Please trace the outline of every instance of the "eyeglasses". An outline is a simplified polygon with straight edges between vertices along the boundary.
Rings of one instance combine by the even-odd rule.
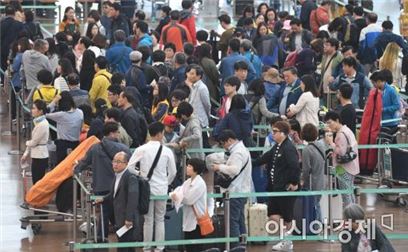
[[[275,134],[281,132],[281,131],[276,129],[272,129],[273,134]]]
[[[115,164],[120,164],[123,163],[121,164],[127,163],[125,161],[115,160],[113,160],[112,163]]]

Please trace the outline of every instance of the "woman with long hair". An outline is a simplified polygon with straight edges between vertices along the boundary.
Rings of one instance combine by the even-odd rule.
[[[95,72],[94,63],[95,65],[95,56],[94,52],[88,49],[84,51],[82,58],[82,66],[79,74],[80,82],[80,88],[84,90],[89,91],[91,87],[93,78],[94,78]]]
[[[265,17],[265,21],[267,24],[268,28],[270,31],[274,31],[275,29],[275,25],[277,21],[277,14],[275,9],[271,8],[269,8],[266,12]]]
[[[58,63],[58,65],[56,71],[56,76],[58,76],[54,81],[54,88],[58,89],[59,91],[60,92],[65,91],[69,91],[69,88],[67,83],[66,78],[69,74],[74,73],[73,67],[71,63],[68,59],[64,58],[62,58]]]
[[[273,66],[279,66],[283,64],[284,60],[283,50],[283,46],[280,40],[274,35],[270,32],[266,23],[262,23],[258,25],[256,35],[253,41],[253,46],[256,50],[257,53],[261,60],[264,65]]]
[[[31,113],[33,117],[34,127],[31,136],[31,140],[26,142],[26,149],[21,159],[22,163],[26,162],[29,157],[31,158],[31,162],[32,180],[33,185],[43,177],[48,167],[48,159],[49,155],[47,145],[49,137],[49,124],[45,116],[47,110],[47,106],[44,100],[39,100],[34,101],[32,106]]]
[[[64,16],[62,21],[59,25],[59,32],[64,32],[68,31],[74,33],[79,33],[80,31],[80,24],[78,20],[76,19],[75,15],[75,11],[73,7],[67,6],[64,12]]]
[[[264,2],[264,3],[259,4],[257,8],[257,13],[265,16],[267,11],[269,8],[268,4]]]
[[[393,78],[393,83],[389,83],[389,84],[393,84],[401,89],[402,85],[402,79],[403,77],[401,71],[402,64],[402,60],[399,56],[399,54],[401,50],[398,44],[394,42],[390,42],[387,46],[382,56],[379,61],[379,69],[381,70],[386,69],[392,72]]]
[[[231,129],[236,135],[238,139],[243,141],[246,147],[254,147],[252,146],[253,141],[251,141],[252,135],[253,123],[252,116],[251,112],[246,109],[247,105],[244,96],[236,94],[238,95],[233,96],[230,109],[228,114],[215,125],[213,132],[213,136],[216,140],[223,130],[227,129]]]
[[[153,86],[153,102],[152,106],[151,113],[153,120],[154,121],[162,121],[162,120],[167,113],[170,105],[167,99],[169,94],[170,79],[167,77],[160,77],[160,78],[157,84]]]
[[[95,57],[103,56],[107,55],[106,54],[107,38],[104,35],[100,34],[98,34],[94,36],[92,40],[93,45],[88,48],[88,49],[93,51],[95,55]]]
[[[257,14],[255,17],[255,21],[254,28],[257,28],[259,24],[264,23],[265,23],[265,16],[261,14]]]
[[[100,34],[99,28],[97,24],[95,23],[90,23],[89,25],[88,23],[87,29],[85,35],[87,37],[92,40],[97,34]]]
[[[318,115],[319,107],[319,92],[313,75],[304,75],[301,79],[300,87],[303,92],[295,106],[293,103],[289,106],[287,116],[292,117],[296,114],[296,118],[299,122],[302,128],[306,123],[310,123],[318,127],[319,125]]]
[[[250,5],[247,5],[244,9],[242,15],[238,21],[237,23],[237,27],[243,27],[244,25],[244,20],[247,18],[252,18],[253,20],[254,14],[254,7]]]
[[[48,58],[50,62],[51,66],[51,72],[55,72],[57,68],[59,60],[59,57],[57,53],[57,47],[54,38],[46,38],[47,41],[49,45],[48,51],[47,51],[46,55]]]

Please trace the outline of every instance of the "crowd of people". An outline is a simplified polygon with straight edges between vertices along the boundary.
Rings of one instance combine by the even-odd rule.
[[[10,71],[13,88],[22,94],[32,113],[34,128],[22,160],[32,159],[33,184],[41,179],[47,170],[62,161],[82,141],[91,135],[101,139],[101,143],[93,146],[75,168],[75,173],[91,168],[95,195],[103,195],[105,234],[109,231],[108,222],[119,228],[125,225],[133,230],[120,237],[118,241],[163,241],[165,236],[166,200],[151,201],[146,213],[140,214],[137,202],[139,197],[138,182],[134,174],[148,179],[152,196],[169,194],[174,202],[183,204],[183,230],[187,239],[202,238],[197,220],[198,216],[214,214],[214,201],[206,198],[223,177],[227,177],[228,184],[220,183],[231,192],[254,192],[252,169],[266,169],[269,192],[294,191],[304,188],[314,190],[327,190],[325,171],[326,149],[332,149],[340,189],[350,189],[359,170],[356,109],[364,109],[371,90],[378,89],[382,95],[382,120],[391,120],[383,125],[396,132],[399,118],[404,115],[404,103],[399,94],[406,91],[400,55],[408,56],[408,44],[400,35],[393,33],[393,23],[387,20],[377,25],[378,16],[372,12],[366,13],[353,0],[343,9],[328,0],[321,1],[319,7],[313,0],[299,0],[301,8],[298,16],[269,7],[267,3],[246,7],[236,24],[227,13],[217,17],[223,32],[207,31],[196,26],[192,0],[182,0],[182,10],[172,10],[167,6],[162,7],[158,27],[149,26],[144,12],[138,9],[132,14],[118,2],[104,1],[101,5],[102,13],[92,9],[85,18],[83,28],[72,7],[67,7],[55,37],[45,39],[30,10],[23,10],[17,1],[5,6],[6,17],[1,20],[1,67]],[[275,220],[283,219],[286,225],[283,233],[288,236],[294,213],[295,197],[278,197],[268,199],[268,216]],[[233,198],[230,202],[230,235],[236,237],[246,233],[244,211],[247,198]],[[182,156],[190,149],[210,148],[215,145],[225,148],[225,153],[206,154],[199,152],[188,153],[187,167],[181,167]],[[56,144],[56,163],[49,167],[48,138]],[[273,246],[274,250],[286,251],[294,248],[292,242],[284,240]],[[264,153],[250,153],[247,148],[259,145],[271,148]],[[356,202],[353,196],[342,194],[343,208]],[[59,211],[69,211],[73,202],[66,201],[58,205]],[[188,245],[186,251],[200,251],[201,245]],[[320,216],[320,196],[316,196],[316,208]],[[270,129],[254,129],[255,125],[269,125]],[[16,97],[11,100],[15,120]],[[307,145],[300,153],[295,147],[300,144]],[[324,117],[319,117],[320,110],[328,110]],[[49,129],[50,125],[56,125],[56,134]],[[158,246],[154,251],[163,251],[164,247]],[[189,177],[185,182],[183,174]]]

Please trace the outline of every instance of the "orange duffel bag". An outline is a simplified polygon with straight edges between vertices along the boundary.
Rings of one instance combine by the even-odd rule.
[[[62,182],[69,178],[73,176],[73,169],[76,161],[78,161],[82,159],[90,148],[95,144],[99,143],[100,141],[97,137],[91,136],[85,140],[77,147],[59,164],[55,168],[49,172],[40,180],[34,185],[30,189],[26,195],[25,201],[30,205],[37,208],[42,207],[48,204],[52,199],[54,194]]]

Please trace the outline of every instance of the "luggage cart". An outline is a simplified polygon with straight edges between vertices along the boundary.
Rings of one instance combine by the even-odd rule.
[[[393,164],[401,163],[399,159],[400,157],[405,158],[408,162],[408,150],[398,149],[385,148],[378,150],[378,160],[377,164],[378,174],[378,188],[391,188],[400,185],[404,186],[408,185],[408,177],[403,178],[397,174],[397,169],[393,169]],[[393,202],[399,205],[404,206],[408,206],[407,195],[402,193],[397,194],[379,194],[380,197],[386,201]],[[396,135],[392,135],[386,130],[382,130],[379,135],[377,140],[378,144],[382,144],[385,145],[393,143]]]
[[[72,222],[74,217],[73,213],[69,213],[61,212],[57,211],[55,205],[51,204],[43,208],[36,208],[31,206],[26,203],[24,203],[19,206],[22,208],[33,213],[26,216],[20,218],[21,228],[25,230],[29,226],[31,226],[34,235],[38,235],[42,228],[42,224],[46,223],[61,222]],[[88,219],[91,215],[87,213],[91,211],[91,209],[87,207],[86,196],[82,189],[81,191],[80,200],[79,205],[81,209],[80,214],[77,214],[78,221],[85,221],[88,223],[92,223],[92,220]],[[24,199],[28,190],[30,174],[27,170],[23,169],[22,173],[23,179],[24,195]],[[90,189],[91,185],[91,181],[92,175],[84,173],[84,175],[82,176],[87,188]],[[87,216],[88,218],[82,218]]]

